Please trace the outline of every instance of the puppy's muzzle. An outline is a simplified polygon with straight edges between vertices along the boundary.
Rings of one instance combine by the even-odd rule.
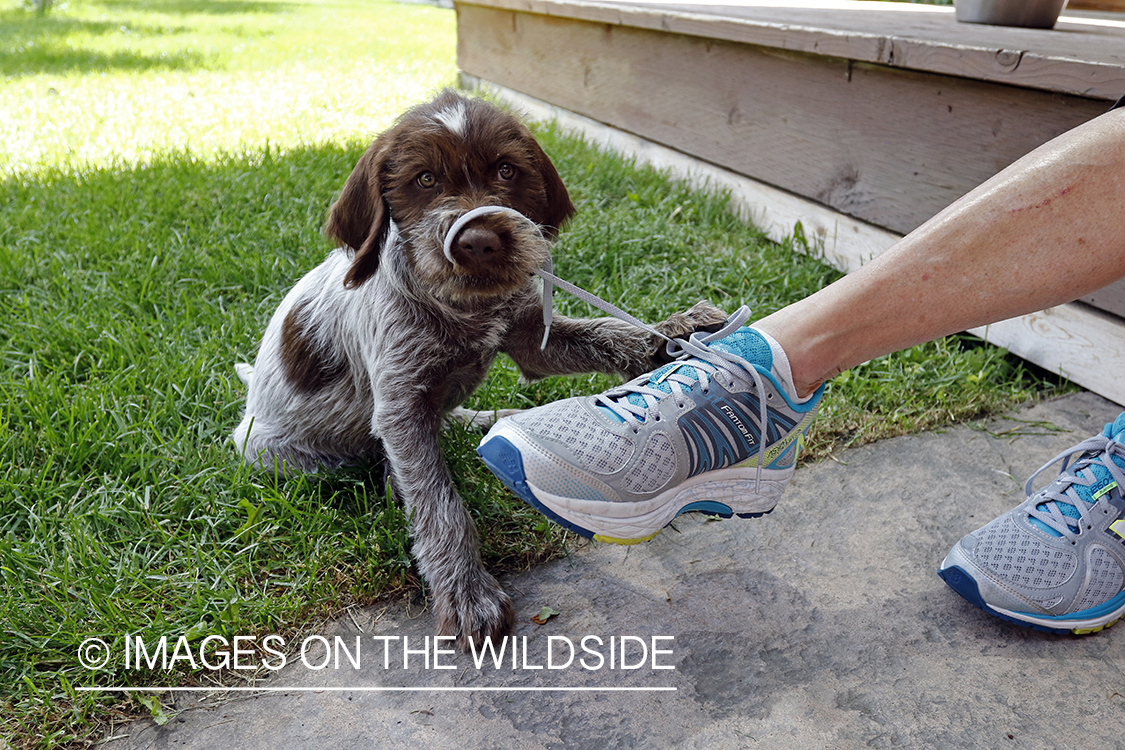
[[[491,264],[497,261],[497,256],[503,248],[505,240],[498,232],[486,227],[477,225],[464,228],[454,241],[447,256],[457,265],[462,267],[471,274],[484,274]]]
[[[498,232],[483,226],[467,226],[473,221],[483,216],[499,213],[505,213],[528,224],[543,238],[542,231],[538,225],[518,211],[509,207],[493,205],[477,207],[461,215],[450,227],[445,236],[443,246],[443,254],[451,264],[469,267],[485,262],[503,247],[503,239]]]
[[[545,240],[541,227],[519,211],[505,206],[489,205],[471,209],[459,217],[450,227],[444,239],[443,254],[450,263],[472,269],[472,264],[487,263],[490,255],[501,247],[502,238],[494,231],[483,227],[467,227],[471,222],[480,217],[492,214],[504,213],[526,223],[536,231],[540,238]],[[550,273],[553,267],[549,251],[544,260],[544,268],[534,272],[544,280],[542,296],[544,331],[541,348],[545,348],[550,334],[553,313],[552,306],[553,288],[556,278]]]

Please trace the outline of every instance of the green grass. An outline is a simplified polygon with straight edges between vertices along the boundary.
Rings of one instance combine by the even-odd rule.
[[[219,152],[253,153],[269,145],[287,147],[364,139],[387,126],[399,112],[431,93],[435,87],[455,83],[453,13],[432,8],[355,0],[348,2],[221,0],[73,0],[42,16],[9,5],[0,12],[0,114],[0,173],[58,167],[146,163],[173,152],[188,150],[197,158],[210,158]]]
[[[385,492],[379,468],[272,482],[241,467],[225,439],[239,418],[244,393],[231,364],[252,358],[263,326],[286,289],[330,249],[319,233],[325,210],[372,136],[408,105],[455,81],[453,13],[423,6],[337,0],[274,2],[72,0],[42,16],[13,6],[0,11],[0,317],[0,726],[16,747],[78,746],[113,717],[141,709],[137,698],[78,694],[73,686],[200,680],[203,675],[84,670],[77,662],[77,647],[87,637],[291,633],[312,627],[343,607],[392,593],[417,595],[403,514]],[[694,193],[546,127],[537,131],[571,189],[580,213],[555,250],[557,272],[650,321],[704,297],[729,310],[747,302],[762,316],[829,283],[837,273],[733,220],[723,198]],[[941,425],[1009,406],[1048,386],[1005,353],[966,337],[955,337],[871,362],[833,381],[809,453],[819,457],[844,445]],[[451,427],[446,437],[446,456],[482,531],[485,558],[493,571],[517,570],[566,551],[568,536],[508,494],[472,454],[479,435]],[[499,362],[472,405],[525,406],[607,387],[607,377],[577,377],[520,385],[511,363]],[[581,302],[560,293],[556,305],[567,315],[593,314]]]

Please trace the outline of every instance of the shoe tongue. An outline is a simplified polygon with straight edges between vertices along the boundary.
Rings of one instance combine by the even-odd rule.
[[[773,367],[773,355],[769,344],[763,336],[755,330],[750,328],[741,328],[730,335],[710,344],[709,348],[738,356],[748,362],[759,365],[767,371]]]
[[[1099,498],[1115,486],[1113,478],[1108,468],[1099,463],[1093,463],[1075,473],[1086,479],[1093,477],[1094,481],[1087,485],[1073,484],[1071,486],[1078,498],[1092,506],[1097,502]],[[1103,436],[1125,444],[1125,411],[1112,423],[1106,424],[1103,430]],[[1072,504],[1056,500],[1059,511],[1068,518],[1081,519],[1080,511]],[[1035,518],[1029,520],[1036,526],[1056,536],[1062,536]],[[1125,459],[1111,453],[1110,458],[1118,466],[1125,470]],[[1040,503],[1036,508],[1046,512],[1046,504]]]
[[[1125,412],[1122,412],[1113,423],[1106,424],[1103,432],[1103,436],[1113,439],[1119,442],[1125,443],[1125,416]]]
[[[750,363],[759,365],[768,371],[772,368],[773,356],[769,343],[755,329],[741,328],[731,334],[708,344],[708,348],[737,356]],[[691,358],[670,363],[659,368],[651,373],[645,386],[670,395],[671,387],[666,379],[673,371],[698,383],[699,377],[698,371],[691,364]],[[640,393],[631,393],[624,398],[633,405],[644,409],[646,401]],[[622,421],[619,416],[606,407],[598,407],[617,421]]]

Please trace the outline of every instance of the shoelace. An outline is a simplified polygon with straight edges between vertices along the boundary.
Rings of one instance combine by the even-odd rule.
[[[595,397],[595,403],[613,412],[624,422],[631,425],[634,434],[640,430],[638,424],[650,419],[659,421],[659,402],[672,397],[679,408],[684,407],[686,395],[698,384],[703,394],[707,393],[712,379],[727,388],[740,378],[753,383],[758,394],[760,437],[754,487],[759,486],[764,468],[766,434],[768,427],[768,412],[764,380],[756,368],[737,355],[710,348],[708,344],[733,334],[747,321],[751,313],[749,307],[743,306],[731,316],[720,330],[712,333],[693,332],[688,340],[676,339],[667,349],[680,358],[651,375],[643,377]],[[652,387],[664,383],[669,384],[667,392]],[[637,404],[630,397],[635,394],[640,397],[641,404]]]
[[[1064,451],[1037,470],[1025,483],[1025,495],[1032,498],[1032,483],[1039,474],[1059,461],[1063,461],[1059,476],[1036,495],[1036,506],[1028,510],[1029,515],[1051,528],[1075,544],[1075,537],[1084,529],[1091,528],[1090,512],[1099,497],[1114,487],[1125,488],[1125,471],[1112,460],[1113,455],[1125,458],[1125,445],[1102,434],[1088,439]],[[1074,485],[1088,487],[1100,481],[1091,467],[1095,465],[1102,465],[1109,473],[1112,480],[1092,496],[1092,501],[1079,497]],[[1079,515],[1075,517],[1064,513],[1059,504],[1072,506]],[[1084,455],[1076,461],[1068,473],[1067,466],[1074,455]]]
[[[542,298],[544,334],[541,344],[541,349],[545,348],[549,338],[553,315],[553,289],[557,286],[597,308],[619,319],[629,323],[666,341],[668,354],[673,356],[675,342],[649,325],[601,298],[553,274],[553,260],[548,253],[544,268],[534,272],[543,280]],[[455,264],[452,254],[452,246],[455,238],[462,228],[471,221],[481,216],[496,213],[506,213],[519,218],[530,224],[543,237],[542,228],[520,212],[506,206],[482,206],[473,209],[460,216],[450,227],[444,238],[443,253],[450,263]]]
[[[544,269],[534,271],[543,281],[542,297],[544,332],[541,348],[545,348],[549,337],[553,313],[553,288],[557,286],[610,315],[629,323],[666,341],[666,353],[675,361],[665,367],[657,383],[669,382],[669,393],[651,387],[652,379],[640,378],[596,397],[598,404],[609,409],[627,423],[634,422],[642,423],[648,418],[659,419],[658,402],[670,396],[676,399],[677,406],[683,407],[682,396],[690,392],[696,383],[706,394],[711,378],[721,383],[724,375],[732,381],[736,379],[736,372],[747,373],[757,389],[759,406],[760,443],[764,444],[768,415],[763,378],[758,371],[736,355],[708,348],[708,344],[732,334],[747,321],[752,312],[744,305],[718,331],[711,333],[693,332],[688,339],[672,339],[605,300],[553,274],[553,261],[548,253]],[[452,253],[454,239],[464,226],[478,217],[495,213],[506,213],[527,221],[542,235],[542,229],[520,212],[504,206],[481,206],[466,212],[451,225],[444,239],[443,252],[448,261],[455,264]],[[764,467],[765,445],[759,445],[755,483],[759,485]],[[644,403],[643,407],[628,401],[631,394],[638,394]],[[640,427],[632,424],[634,434]]]

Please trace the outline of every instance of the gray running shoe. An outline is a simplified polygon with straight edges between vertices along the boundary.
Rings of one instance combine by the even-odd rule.
[[[1021,625],[1048,632],[1083,634],[1096,632],[1113,624],[1125,614],[1125,485],[1125,412],[1099,434],[1060,454],[1036,472],[1025,485],[1028,500],[959,541],[941,564],[939,575],[961,596],[990,614]],[[1051,484],[1032,495],[1032,482],[1040,473],[1062,459],[1060,474]],[[1071,458],[1078,458],[1067,468]]]
[[[800,401],[774,370],[770,345],[758,331],[742,327],[750,312],[743,307],[717,333],[694,333],[688,341],[678,340],[685,356],[649,374],[597,396],[566,399],[499,420],[482,441],[477,451],[488,466],[512,491],[553,520],[587,538],[625,544],[649,540],[682,512],[698,511],[728,518],[760,516],[772,510],[791,476],[806,432],[815,416],[824,388]]]

